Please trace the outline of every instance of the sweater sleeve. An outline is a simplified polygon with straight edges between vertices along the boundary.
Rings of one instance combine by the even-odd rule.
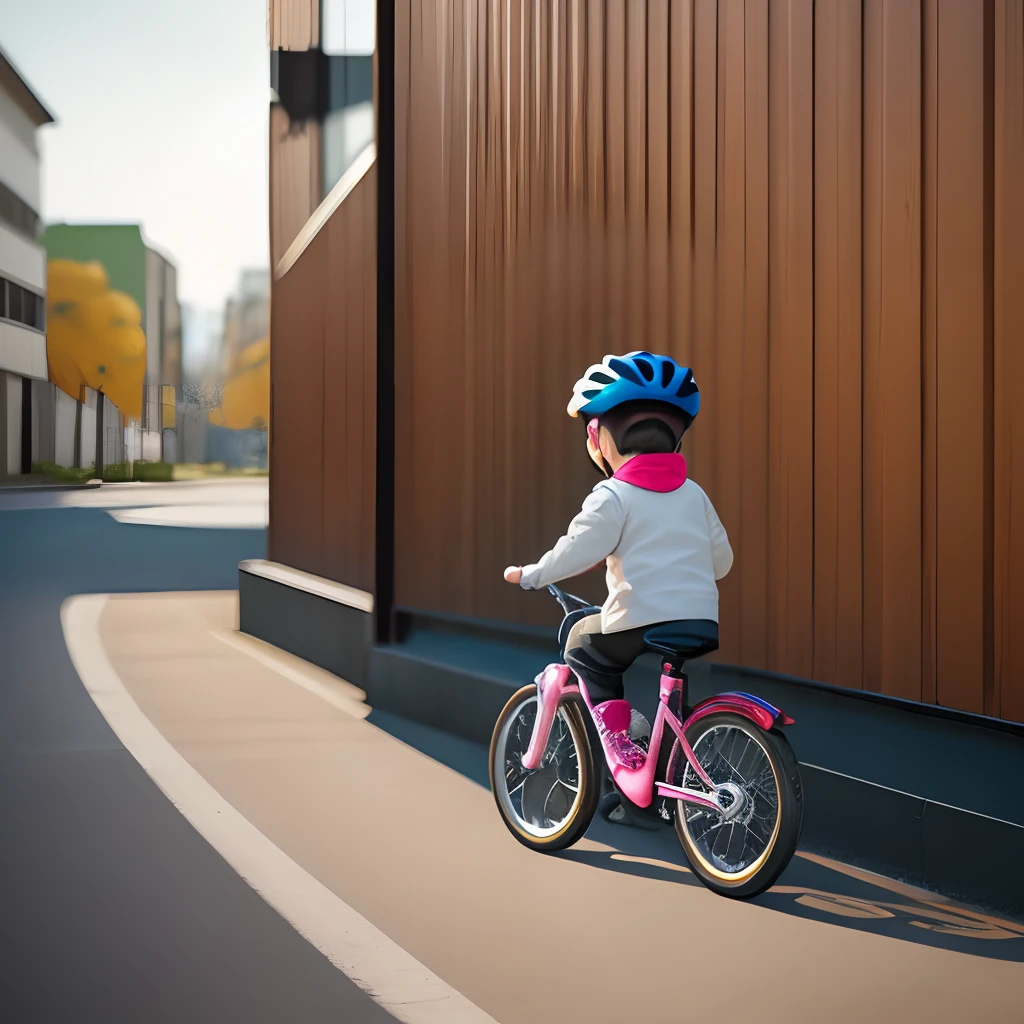
[[[625,519],[625,510],[620,498],[612,489],[599,484],[586,499],[580,512],[571,522],[565,535],[537,562],[523,567],[520,586],[525,589],[535,590],[580,574],[598,565],[612,553],[619,543]]]
[[[711,540],[714,572],[716,580],[720,580],[726,576],[733,565],[734,555],[725,529],[716,511],[709,498],[705,494],[705,514]]]

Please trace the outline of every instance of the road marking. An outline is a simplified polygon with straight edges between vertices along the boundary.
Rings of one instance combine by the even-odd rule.
[[[61,617],[67,649],[80,679],[118,738],[177,809],[252,888],[346,976],[397,1019],[408,1024],[497,1024],[495,1020],[442,980],[292,860],[215,791],[171,745],[141,711],[112,667],[99,636],[99,621],[108,595],[70,597],[62,606]]]
[[[209,633],[216,639],[232,647],[349,715],[362,719],[367,718],[372,709],[365,703],[366,693],[355,686],[282,651],[263,641],[249,635],[232,631],[209,629]]]

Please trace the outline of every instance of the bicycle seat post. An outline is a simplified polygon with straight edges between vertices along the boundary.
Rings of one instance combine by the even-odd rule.
[[[684,709],[688,707],[688,678],[684,670],[685,659],[678,655],[663,656],[661,664],[662,678],[668,678],[674,680],[680,680],[680,706],[676,713],[682,714]]]

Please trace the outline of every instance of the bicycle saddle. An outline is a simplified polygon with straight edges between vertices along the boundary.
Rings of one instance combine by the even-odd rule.
[[[687,659],[695,659],[718,650],[718,624],[709,620],[680,620],[659,625],[651,628],[644,635],[644,639],[649,648],[672,657]]]

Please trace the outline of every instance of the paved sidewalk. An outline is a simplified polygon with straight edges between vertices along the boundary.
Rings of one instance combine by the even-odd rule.
[[[152,724],[214,789],[286,854],[440,977],[503,1024],[556,1021],[616,1022],[628,1019],[672,1022],[706,1013],[725,1023],[757,1017],[765,1022],[966,1021],[1017,1022],[1024,983],[1024,928],[818,858],[799,857],[772,892],[749,904],[717,898],[694,881],[670,832],[653,836],[602,824],[566,855],[542,857],[520,847],[503,828],[486,788],[443,764],[446,739],[421,728],[416,734],[437,748],[435,760],[371,723],[358,689],[237,632],[237,596],[232,593],[111,596],[99,621],[100,640],[118,677]]]
[[[57,485],[0,487],[0,511],[37,510],[55,508],[129,508],[147,506],[197,505],[216,506],[256,506],[265,510],[268,502],[269,486],[267,478],[209,478],[159,483],[125,482],[96,485]]]

